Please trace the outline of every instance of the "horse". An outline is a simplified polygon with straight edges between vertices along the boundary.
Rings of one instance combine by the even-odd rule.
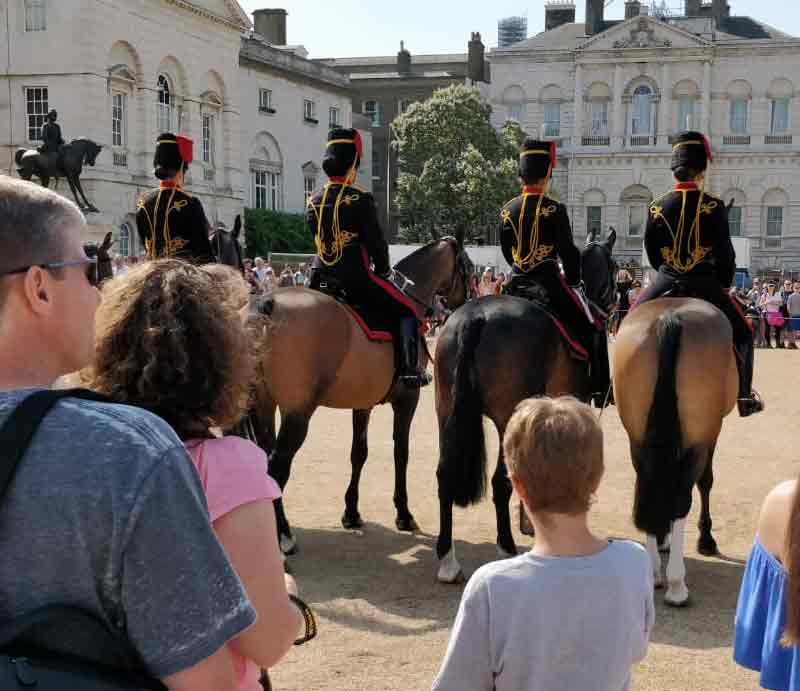
[[[639,305],[627,316],[618,334],[613,359],[613,376],[616,404],[624,427],[628,433],[636,480],[633,517],[636,527],[647,534],[647,546],[657,587],[663,586],[659,548],[670,551],[666,572],[667,582],[666,603],[676,606],[688,604],[689,592],[685,583],[684,532],[686,518],[691,507],[693,486],[697,484],[701,499],[698,548],[700,555],[712,556],[719,552],[711,531],[710,494],[713,483],[713,458],[723,419],[735,408],[738,392],[738,378],[730,323],[723,313],[708,302],[694,298],[664,297]]]
[[[237,215],[234,222],[234,226],[232,231],[227,231],[218,226],[217,229],[210,234],[210,240],[213,254],[217,262],[226,265],[233,267],[242,272],[244,271],[244,265],[242,255],[242,251],[239,239],[242,224],[241,215]]]
[[[511,530],[509,503],[512,491],[503,456],[502,441],[508,421],[519,402],[533,396],[570,394],[587,401],[592,393],[588,364],[573,357],[559,329],[541,306],[527,299],[505,295],[485,297],[468,303],[450,317],[440,336],[435,356],[436,406],[439,427],[440,457],[437,473],[440,508],[440,529],[437,545],[437,555],[440,561],[437,577],[442,583],[455,583],[463,580],[463,572],[455,554],[452,536],[452,504],[465,507],[480,501],[485,494],[487,461],[483,415],[492,419],[502,442],[492,482],[497,524],[497,547],[501,558],[518,553]],[[586,294],[595,315],[606,322],[615,298],[613,247],[617,234],[612,228],[606,241],[598,242],[591,237],[581,253],[582,271],[586,285]]]
[[[353,529],[364,525],[358,510],[360,476],[368,455],[367,432],[372,408],[381,403],[390,403],[394,413],[394,442],[396,527],[402,531],[415,531],[417,525],[409,509],[406,480],[410,427],[421,392],[395,383],[395,344],[370,341],[349,309],[329,295],[311,289],[290,287],[277,289],[261,302],[259,311],[265,320],[269,343],[260,357],[260,374],[257,378],[252,416],[258,442],[269,454],[270,473],[283,490],[289,479],[292,461],[304,442],[312,414],[319,406],[352,410],[353,441],[351,451],[351,479],[345,495],[345,510],[341,520],[343,527]],[[430,309],[436,293],[446,297],[451,306],[462,305],[469,297],[469,277],[473,266],[459,240],[448,237],[425,245],[398,263],[396,270],[414,283],[405,293],[425,310]],[[279,538],[284,554],[293,554],[297,548],[281,499],[275,505]],[[279,433],[275,433],[275,410],[280,410],[281,422]],[[429,358],[424,348],[420,348],[420,365],[426,365]]]
[[[88,243],[84,244],[84,251],[87,257],[92,258],[96,258],[97,263],[95,271],[96,271],[97,285],[100,286],[106,280],[113,278],[113,266],[110,254],[110,249],[113,244],[113,234],[109,231],[105,236],[103,241],[99,246],[95,243]]]
[[[73,140],[70,144],[63,146],[63,158],[61,168],[57,167],[56,156],[40,153],[35,149],[27,150],[23,148],[18,149],[15,154],[15,161],[19,176],[25,180],[30,180],[34,175],[39,178],[43,187],[49,187],[50,178],[66,177],[73,195],[78,206],[86,212],[98,212],[97,208],[87,199],[80,182],[80,177],[83,165],[94,166],[102,146],[88,139],[80,138]],[[78,192],[83,201],[79,199]]]

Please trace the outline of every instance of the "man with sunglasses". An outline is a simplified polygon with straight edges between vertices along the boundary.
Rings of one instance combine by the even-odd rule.
[[[50,604],[80,607],[123,638],[152,677],[160,678],[171,691],[229,691],[236,686],[225,643],[252,624],[256,615],[211,528],[202,486],[182,443],[164,421],[144,411],[123,405],[67,398],[60,401],[40,423],[0,505],[0,626]],[[51,386],[60,376],[86,367],[92,360],[95,341],[95,313],[101,297],[93,282],[95,262],[85,255],[80,239],[86,223],[76,205],[37,185],[0,176],[0,427],[28,395]],[[107,651],[107,634],[72,626],[67,633],[52,624],[36,641],[38,647],[111,665],[98,651]],[[0,468],[7,460],[0,448]]]

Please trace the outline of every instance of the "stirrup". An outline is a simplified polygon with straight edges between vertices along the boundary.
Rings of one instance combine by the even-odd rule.
[[[761,412],[766,408],[763,400],[756,390],[752,390],[750,397],[737,399],[738,409],[741,417],[748,417],[754,414]]]
[[[410,388],[421,388],[427,386],[432,383],[433,377],[427,372],[417,372],[401,374],[397,377],[399,382]]]

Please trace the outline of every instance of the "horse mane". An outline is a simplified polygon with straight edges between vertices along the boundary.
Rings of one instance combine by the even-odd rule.
[[[415,262],[424,257],[443,242],[451,244],[457,255],[459,247],[456,238],[449,236],[443,236],[443,237],[432,241],[420,247],[413,252],[402,259],[397,263],[396,268],[402,273],[407,263],[413,261]]]

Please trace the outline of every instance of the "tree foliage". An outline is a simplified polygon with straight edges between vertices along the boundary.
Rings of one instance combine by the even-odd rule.
[[[498,132],[491,123],[491,107],[476,90],[459,84],[438,91],[427,101],[414,105],[392,123],[393,145],[398,154],[400,172],[396,184],[395,205],[400,216],[400,238],[407,242],[427,242],[445,235],[464,235],[468,238],[485,237],[497,221],[499,210],[504,202],[518,193],[517,166],[518,149],[525,135],[517,123],[509,122]]]
[[[271,253],[315,253],[315,248],[313,236],[306,223],[304,215],[300,214],[290,214],[261,209],[245,209],[245,218],[247,255],[251,257],[260,256],[266,256]]]

